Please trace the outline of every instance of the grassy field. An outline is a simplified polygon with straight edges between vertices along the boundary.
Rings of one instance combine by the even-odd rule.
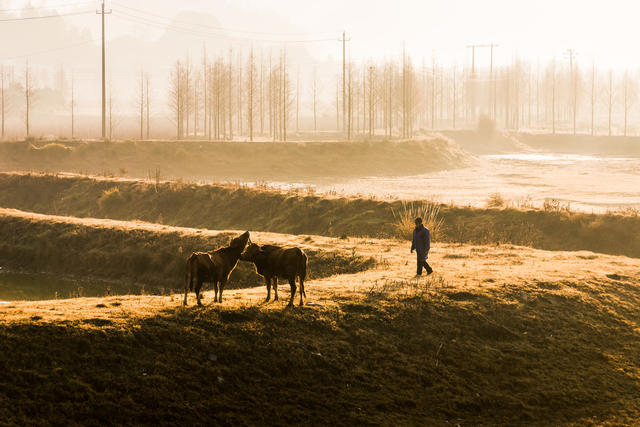
[[[20,170],[40,172],[55,172],[60,171],[145,178],[159,171],[163,178],[203,179],[214,180],[283,180],[288,182],[298,180],[322,180],[326,177],[349,177],[377,175],[417,174],[465,166],[474,162],[473,157],[448,140],[436,137],[418,141],[336,142],[290,142],[286,143],[185,141],[97,142],[59,141],[55,142],[27,141],[0,143],[0,170]]]
[[[640,313],[639,260],[584,252],[549,252],[513,246],[436,245],[430,259],[437,273],[418,281],[409,279],[414,269],[407,245],[394,240],[354,239],[347,241],[361,257],[383,254],[378,265],[365,271],[313,279],[307,286],[308,303],[304,308],[285,309],[286,300],[264,305],[265,288],[230,290],[224,304],[182,308],[180,295],[84,298],[0,304],[0,419],[15,424],[287,424],[574,425],[633,424],[640,416],[640,354],[637,345]],[[345,248],[345,240],[312,236],[318,247]],[[274,240],[295,241],[301,237],[272,235]]]
[[[156,182],[28,174],[0,174],[0,206],[48,214],[136,220],[179,226],[214,229],[244,229],[292,234],[312,234],[338,237],[355,236],[386,238],[398,236],[393,212],[400,213],[405,209],[400,201],[386,201],[349,197],[320,196],[304,191],[284,192],[262,187],[252,188],[236,185],[199,185],[180,182]],[[639,215],[591,214],[550,209],[487,209],[442,205],[439,212],[444,224],[434,235],[437,241],[479,244],[515,244],[550,250],[588,250],[603,253],[640,257],[640,219]]]

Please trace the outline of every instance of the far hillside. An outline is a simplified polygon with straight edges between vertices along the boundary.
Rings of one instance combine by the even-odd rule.
[[[163,178],[179,178],[205,180],[295,181],[315,182],[338,177],[347,178],[367,176],[413,175],[468,166],[474,162],[474,158],[450,140],[436,137],[417,141],[333,142],[224,142],[196,141],[127,141],[123,142],[37,141],[8,142],[0,144],[0,171],[69,172],[113,176],[127,176],[139,178],[159,175]]]

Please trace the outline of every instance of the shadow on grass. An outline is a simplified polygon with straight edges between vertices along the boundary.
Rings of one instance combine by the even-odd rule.
[[[479,424],[544,424],[601,422],[623,414],[622,423],[640,415],[635,398],[638,394],[636,335],[629,323],[638,317],[638,308],[621,322],[613,300],[545,292],[529,303],[513,302],[522,290],[513,286],[487,293],[372,293],[366,297],[335,300],[326,306],[275,310],[254,306],[231,309],[223,306],[167,307],[154,317],[139,317],[121,325],[92,319],[80,321],[14,323],[0,326],[0,368],[4,374],[0,384],[0,417],[10,423],[223,424],[441,424],[445,422]]]

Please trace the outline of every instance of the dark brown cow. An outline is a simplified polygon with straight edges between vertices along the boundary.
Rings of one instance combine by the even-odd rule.
[[[265,301],[270,301],[271,289],[272,282],[273,283],[275,295],[275,300],[278,300],[278,292],[277,283],[279,277],[288,280],[291,288],[291,296],[288,306],[293,306],[293,302],[296,291],[296,278],[298,278],[300,283],[300,305],[303,306],[303,295],[306,299],[304,284],[306,278],[307,262],[307,257],[303,251],[297,247],[289,248],[284,248],[273,245],[266,245],[260,246],[256,244],[249,244],[240,259],[247,261],[253,262],[256,268],[257,273],[265,278],[268,293]]]
[[[187,305],[187,297],[188,291],[194,289],[193,284],[195,281],[195,291],[198,305],[202,305],[200,298],[200,292],[203,282],[209,282],[213,283],[215,293],[214,302],[222,302],[222,295],[224,288],[229,276],[236,266],[238,261],[248,242],[250,242],[248,230],[241,235],[232,239],[228,247],[224,247],[208,252],[194,252],[188,257],[186,266],[185,285],[184,305]]]

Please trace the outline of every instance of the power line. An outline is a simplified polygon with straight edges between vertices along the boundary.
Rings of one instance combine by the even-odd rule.
[[[262,32],[242,30],[225,27],[218,27],[192,22],[174,20],[174,18],[149,12],[143,10],[130,7],[120,3],[121,2],[112,2],[121,8],[140,13],[145,15],[149,15],[164,19],[165,20],[170,21],[171,24],[175,23],[205,28],[211,30],[215,30],[247,34],[260,35],[287,36],[315,36],[333,34],[337,31],[332,31],[312,33],[305,32],[299,33],[286,33],[266,32]]]
[[[50,15],[36,16],[30,17],[10,18],[0,19],[0,22],[12,22],[19,21],[34,20],[52,18],[58,18],[68,16],[80,15],[94,13],[90,11],[83,11],[79,12],[73,12],[61,14]]]
[[[294,40],[254,38],[229,36],[215,33],[199,31],[174,25],[172,25],[146,18],[144,18],[126,13],[121,11],[114,11],[114,16],[126,20],[133,22],[158,28],[195,36],[220,39],[232,41],[260,42],[281,43],[310,43],[330,41],[334,41],[334,38],[314,39],[304,39]]]
[[[13,12],[25,11],[40,10],[46,9],[63,8],[74,6],[96,3],[93,1],[85,1],[81,2],[46,6],[38,6],[18,8],[8,9],[4,9],[0,10],[0,13]]]
[[[91,39],[83,42],[67,46],[40,51],[35,52],[28,54],[11,57],[2,58],[3,61],[9,60],[18,59],[44,54],[50,53],[54,52],[73,48],[85,45],[93,42],[95,40]]]
[[[203,37],[214,38],[233,41],[243,41],[252,42],[257,41],[277,43],[304,43],[328,41],[333,41],[333,39],[306,39],[294,40],[272,39],[257,38],[237,37],[222,34],[200,31],[169,24],[133,15],[120,11],[115,11],[114,15],[122,19],[128,20],[132,22],[138,23],[166,30],[169,30],[181,33]]]

